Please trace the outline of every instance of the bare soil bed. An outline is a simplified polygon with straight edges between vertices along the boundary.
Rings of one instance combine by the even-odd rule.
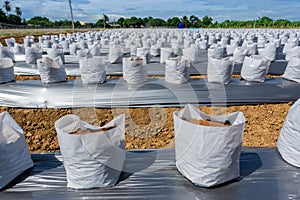
[[[126,149],[151,148],[161,148],[174,147],[174,135],[173,112],[182,108],[142,108],[120,109],[105,109],[93,108],[71,109],[28,109],[0,107],[0,112],[8,111],[24,131],[29,146],[30,152],[52,152],[59,151],[59,147],[56,132],[54,126],[55,121],[67,114],[75,114],[79,116],[84,120],[92,124],[101,126],[108,122],[119,114],[126,113],[125,131],[126,131]],[[243,141],[243,146],[249,146],[272,147],[276,146],[277,139],[288,110],[292,104],[288,103],[285,104],[269,104],[259,105],[233,106],[217,108],[202,106],[199,109],[207,113],[224,111],[228,113],[238,111],[243,112],[247,120],[244,132]]]

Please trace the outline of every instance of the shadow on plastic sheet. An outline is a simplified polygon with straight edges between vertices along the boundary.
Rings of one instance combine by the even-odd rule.
[[[122,171],[118,180],[116,184],[120,184],[119,183],[124,181],[128,179],[128,178],[134,174],[135,173],[131,172]]]
[[[260,157],[257,153],[251,152],[242,152],[240,158],[240,177],[239,179],[241,180],[246,177],[250,175],[261,167],[262,167],[262,162]]]
[[[7,84],[16,83],[15,79],[14,81],[13,79],[12,81],[1,83],[0,84],[1,85]]]
[[[149,150],[136,150],[132,151],[127,151],[126,154],[126,158],[124,168],[120,175],[119,179],[117,183],[118,184],[126,180],[133,175],[142,171],[155,170],[160,170],[158,169],[152,168],[152,167],[157,160],[159,155],[158,156],[157,151]]]
[[[36,175],[41,173],[45,171],[53,169],[63,165],[63,163],[56,158],[55,155],[56,154],[36,154],[31,156],[34,164],[34,166],[26,170],[18,176],[7,185],[3,188],[0,191],[0,192],[8,189],[11,188],[27,179],[28,177]]]
[[[26,170],[21,174],[18,176],[7,185],[1,189],[0,188],[0,192],[1,192],[13,187],[19,183],[23,182],[23,181],[31,175],[31,171],[32,171],[34,167],[30,168]]]

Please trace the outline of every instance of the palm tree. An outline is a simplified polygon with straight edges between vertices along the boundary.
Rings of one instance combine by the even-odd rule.
[[[5,1],[3,7],[6,11],[6,15],[8,15],[8,12],[12,11],[11,10],[11,6],[9,1]]]
[[[191,15],[190,18],[190,22],[192,26],[195,26],[196,22],[200,19],[196,16],[194,15]]]
[[[184,24],[185,28],[188,28],[189,26],[188,27],[189,21],[187,16],[183,16],[181,20],[182,23]]]
[[[17,16],[21,16],[22,15],[22,11],[21,11],[20,7],[15,7],[15,12]]]
[[[207,26],[210,26],[208,25],[212,24],[213,19],[210,17],[206,16],[205,15],[202,19],[203,24]]]

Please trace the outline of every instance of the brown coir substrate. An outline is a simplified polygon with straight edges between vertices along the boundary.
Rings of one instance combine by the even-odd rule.
[[[54,125],[55,121],[61,117],[68,114],[75,114],[79,116],[84,120],[95,125],[103,125],[118,115],[124,113],[126,117],[125,125],[126,137],[126,149],[151,148],[159,148],[174,147],[174,137],[173,112],[182,108],[147,108],[113,109],[82,108],[80,109],[32,109],[14,108],[0,107],[0,112],[8,111],[24,131],[29,148],[31,152],[52,152],[59,151],[58,141]],[[286,103],[284,104],[272,104],[241,106],[232,106],[220,108],[207,107],[201,106],[200,109],[208,114],[211,113],[225,112],[229,113],[237,111],[243,112],[246,118],[246,124],[244,132],[243,141],[243,146],[274,147],[281,129],[287,113],[292,103]]]

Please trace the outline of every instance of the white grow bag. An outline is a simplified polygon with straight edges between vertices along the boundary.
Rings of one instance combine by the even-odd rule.
[[[78,189],[82,189],[114,186],[118,180],[123,167],[126,155],[125,150],[125,132],[124,115],[120,115],[104,126],[103,127],[93,126],[83,121],[76,115],[66,115],[55,122],[55,127],[58,137],[58,139],[63,160],[67,175],[67,187]],[[70,134],[73,132],[79,130],[77,129],[94,131],[93,133],[83,134]],[[104,131],[100,129],[112,127],[111,129]]]
[[[83,58],[79,59],[80,72],[81,76],[82,82],[87,84],[104,83],[106,80],[106,68],[109,64],[109,62],[103,61],[105,60],[101,57],[91,57],[89,58]]]
[[[213,58],[209,57],[208,60],[207,74],[208,82],[218,83],[227,84],[230,82],[234,67],[234,61],[229,57],[224,58],[220,59]]]
[[[33,162],[30,155],[23,131],[19,126],[9,114],[8,112],[2,112],[0,115],[0,189],[2,189],[14,179],[23,172],[29,168],[33,167]]]
[[[299,122],[300,116],[300,100],[299,98],[289,110],[281,131],[278,140],[277,147],[279,152],[284,160],[294,166],[299,167],[300,167],[300,120]]]
[[[9,82],[14,81],[14,65],[13,61],[9,58],[1,58],[0,61],[0,83],[5,83]]]
[[[59,56],[54,59],[48,58],[50,57],[45,57],[37,60],[37,63],[41,79],[42,82],[47,84],[59,82],[66,81],[66,74],[65,69],[60,57]]]
[[[206,187],[210,187],[238,178],[240,175],[239,161],[242,144],[242,137],[244,128],[245,120],[243,113],[237,112],[226,115],[218,116],[209,116],[199,110],[193,106],[188,104],[182,110],[174,112],[173,116],[174,118],[175,144],[176,166],[180,173],[196,185]],[[220,122],[230,121],[231,125],[226,127],[204,126],[191,123],[185,120],[190,120],[193,119],[202,120],[209,119]]]
[[[141,58],[132,57],[128,58],[123,58],[123,77],[125,81],[129,84],[140,84],[146,82],[147,82],[147,73],[146,60],[145,58]]]
[[[190,67],[190,62],[183,57],[179,56],[180,57],[172,58],[166,60],[165,77],[165,81],[170,83],[177,84],[182,84],[186,82],[188,82],[190,75],[189,71]]]

